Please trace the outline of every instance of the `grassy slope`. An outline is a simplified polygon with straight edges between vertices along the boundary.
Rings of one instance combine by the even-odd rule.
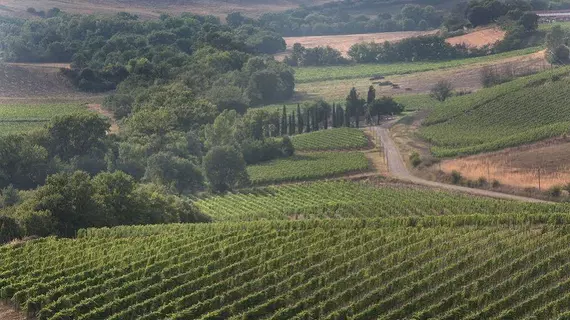
[[[301,67],[295,68],[295,77],[297,83],[305,83],[332,80],[336,80],[351,79],[369,77],[378,74],[385,76],[388,75],[403,74],[455,67],[478,63],[501,60],[506,58],[529,54],[539,51],[541,47],[534,47],[493,55],[480,57],[437,62],[415,62],[384,64],[360,64],[341,66],[313,67]]]
[[[496,317],[518,319],[527,316],[537,319],[555,319],[569,311],[570,302],[570,282],[567,277],[570,258],[568,243],[568,215],[560,214],[555,217],[559,225],[544,226],[548,215],[465,216],[360,220],[326,220],[156,226],[103,229],[86,232],[77,240],[48,238],[20,245],[0,248],[0,299],[11,299],[29,313],[41,312],[41,318],[122,319],[184,319],[237,317],[251,319],[275,317],[289,320],[297,316],[316,319],[337,318],[369,319],[381,316],[391,319],[429,318],[436,314],[451,319],[467,319],[469,314],[478,320]]]
[[[83,105],[79,104],[7,104],[5,105],[0,105],[0,134],[4,134],[26,132],[33,129],[41,128],[47,121],[56,116],[69,114],[77,112],[86,112],[87,108]]]
[[[570,98],[570,92],[566,89],[570,84],[570,79],[564,78],[552,83],[552,75],[563,75],[570,72],[570,68],[562,68],[556,70],[544,72],[533,76],[523,78],[469,95],[452,99],[436,107],[432,113],[426,120],[420,132],[423,137],[431,141],[434,145],[433,152],[439,156],[453,156],[463,154],[470,154],[501,149],[507,147],[536,141],[565,133],[570,127],[570,114],[567,109],[567,102]]]
[[[533,204],[510,201],[471,197],[471,196],[420,189],[390,187],[376,188],[369,184],[344,181],[334,181],[269,187],[202,199],[195,203],[202,212],[217,221],[243,221],[267,219],[285,220],[294,217],[305,219],[310,218],[370,218],[381,217],[468,214],[497,214],[531,212],[566,212],[570,209],[569,205],[559,205]]]

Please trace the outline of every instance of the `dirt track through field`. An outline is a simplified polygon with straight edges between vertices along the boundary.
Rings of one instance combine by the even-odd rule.
[[[481,196],[511,200],[516,200],[526,202],[545,203],[546,201],[530,198],[500,193],[491,191],[469,188],[441,183],[422,179],[411,174],[407,168],[396,145],[390,136],[389,131],[390,127],[397,121],[391,121],[380,126],[376,126],[371,129],[379,136],[385,153],[387,158],[388,166],[391,175],[396,178],[413,183],[436,188],[452,190],[479,196]]]
[[[119,131],[119,127],[115,119],[113,114],[109,111],[104,109],[101,104],[88,104],[88,109],[90,110],[98,113],[109,119],[111,126],[108,133],[112,133],[117,134]]]
[[[0,320],[26,320],[26,317],[22,314],[11,307],[1,302],[0,303]]]

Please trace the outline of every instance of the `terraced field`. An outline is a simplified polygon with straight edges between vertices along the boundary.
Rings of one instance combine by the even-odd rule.
[[[201,199],[195,202],[201,212],[218,221],[284,220],[288,219],[369,218],[405,216],[418,216],[464,214],[496,214],[519,213],[542,213],[570,212],[570,206],[528,203],[472,197],[466,195],[412,188],[396,187],[387,187],[377,188],[370,184],[346,181],[333,181],[268,187]]]
[[[369,162],[365,155],[361,152],[325,152],[301,154],[293,156],[288,158],[275,160],[256,165],[248,166],[247,171],[253,184],[263,184],[293,181],[302,181],[328,177],[349,173],[364,172],[369,169]]]
[[[87,112],[87,107],[80,104],[4,104],[0,106],[0,134],[6,134],[28,132],[31,130],[43,127],[50,119],[56,116],[70,114],[78,112]]]
[[[91,230],[80,232],[78,240],[48,238],[0,248],[0,299],[10,299],[24,310],[40,319],[294,319],[399,319],[409,318],[470,319],[566,319],[570,313],[570,267],[568,214],[527,216],[516,214],[496,216],[471,216],[351,220],[319,220],[186,225],[164,225]]]
[[[420,132],[423,137],[433,143],[432,152],[438,156],[451,156],[477,153],[496,150],[562,135],[570,130],[570,115],[568,111],[566,102],[570,100],[570,94],[567,89],[570,84],[570,79],[566,78],[570,71],[567,67],[520,79],[466,96],[454,98],[436,107],[426,120]]]

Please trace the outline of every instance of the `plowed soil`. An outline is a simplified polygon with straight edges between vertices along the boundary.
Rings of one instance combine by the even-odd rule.
[[[469,47],[482,47],[486,45],[493,45],[504,38],[506,32],[498,28],[487,28],[479,30],[460,36],[449,38],[448,37],[447,42],[453,45],[460,44],[464,44]]]

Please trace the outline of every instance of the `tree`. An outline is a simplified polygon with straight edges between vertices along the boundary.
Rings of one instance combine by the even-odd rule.
[[[105,151],[105,146],[104,141],[107,131],[110,127],[109,122],[98,115],[94,113],[87,113],[83,114],[77,114],[55,117],[48,126],[48,132],[50,136],[51,147],[50,148],[50,153],[64,160],[69,160],[74,157],[91,154],[97,151]]]
[[[295,111],[292,111],[294,112],[290,115],[289,120],[288,135],[294,135],[296,131],[295,120]]]
[[[18,190],[12,185],[10,184],[9,186],[1,190],[0,194],[1,196],[0,208],[3,207],[8,207],[13,206],[19,203],[20,202],[20,198]]]
[[[367,102],[368,104],[372,104],[376,97],[376,92],[374,86],[371,85],[369,88],[367,96]]]
[[[480,26],[481,25],[485,25],[491,22],[492,20],[492,13],[486,7],[480,6],[475,6],[470,8],[467,14],[467,18],[471,23],[474,27]]]
[[[205,144],[206,148],[211,148],[215,146],[232,145],[237,143],[236,136],[236,127],[238,120],[238,113],[234,110],[224,110],[215,120],[213,124],[208,124],[205,128]]]
[[[287,134],[288,133],[287,128],[288,120],[287,122],[288,116],[286,110],[286,106],[284,105],[282,110],[281,125],[281,135],[283,136]]]
[[[300,104],[297,104],[297,118],[298,116],[297,123],[297,128],[298,132],[296,133],[300,134],[303,132],[303,128],[304,126],[303,122],[303,118],[300,107]]]
[[[446,80],[442,80],[437,82],[431,90],[431,96],[439,101],[444,101],[452,95],[453,86],[452,85],[449,81]]]
[[[333,102],[332,109],[332,127],[335,128],[337,127],[337,122],[336,107],[334,103]]]
[[[283,156],[288,157],[292,156],[294,154],[295,150],[294,146],[289,136],[285,136],[282,138],[281,149]]]
[[[179,192],[193,192],[199,189],[203,184],[204,179],[201,171],[192,161],[164,152],[159,152],[149,157],[147,163],[145,174],[143,179],[154,183],[172,187],[175,190]]]
[[[523,14],[519,20],[519,24],[521,24],[527,32],[536,30],[538,28],[538,24],[539,16],[536,14],[531,12],[527,12]]]
[[[218,146],[212,148],[206,155],[203,160],[204,164],[204,170],[212,191],[217,192],[223,192],[234,189],[236,186],[245,185],[250,181],[246,169],[246,165],[241,153],[236,150],[233,146]]]
[[[0,215],[0,245],[21,237],[22,235],[22,231],[20,227],[14,218],[9,217]]]
[[[359,98],[358,94],[355,88],[354,87],[350,90],[349,94],[346,99],[346,106],[347,110],[345,111],[349,114],[349,118],[351,116],[355,116],[355,121],[356,127],[359,127],[360,117],[362,113],[361,111],[366,101],[363,99]]]

